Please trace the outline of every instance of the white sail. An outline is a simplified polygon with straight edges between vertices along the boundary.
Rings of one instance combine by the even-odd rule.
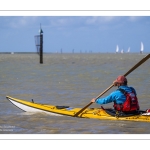
[[[127,51],[129,54],[130,50],[130,46]]]
[[[124,53],[124,50],[122,48],[121,53]]]
[[[140,53],[143,53],[144,49],[144,46],[142,42],[141,43],[141,48]]]
[[[142,42],[141,43],[141,51],[145,50],[144,49],[144,46]]]
[[[116,53],[120,52],[119,51],[119,46],[117,44],[116,49]]]

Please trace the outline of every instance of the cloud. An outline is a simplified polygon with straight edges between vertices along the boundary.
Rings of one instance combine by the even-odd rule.
[[[51,16],[44,19],[48,21],[46,22],[44,22],[48,25],[46,26],[60,28],[69,27],[73,28],[74,27],[78,27],[82,28],[86,26],[87,26],[91,25],[89,26],[95,25],[93,26],[97,25],[95,26],[102,24],[114,22],[118,17],[112,16],[103,17],[101,16],[64,16],[60,17],[60,16],[55,17],[51,17]]]
[[[5,21],[6,28],[7,27],[16,28],[27,27],[38,26],[41,22],[42,26],[42,27],[53,28],[61,29],[61,30],[67,27],[68,28],[83,28],[95,26],[113,25],[117,24],[118,25],[126,21],[135,22],[141,19],[143,17],[133,16],[124,17],[118,16],[21,16],[13,17],[15,16],[7,17],[9,16],[1,18],[0,16],[0,19]]]
[[[115,20],[117,17],[113,16],[95,16],[93,17],[87,17],[86,22],[88,24],[98,24],[109,23]]]
[[[129,21],[134,22],[138,21],[143,17],[135,16],[129,16]]]
[[[25,16],[21,17],[9,17],[8,20],[9,20],[8,23],[11,28],[18,28],[27,26],[32,24],[35,23],[36,19],[37,21],[37,17],[32,17]]]
[[[71,22],[69,21],[70,19],[63,17],[48,17],[49,23],[49,25],[54,27],[54,26],[58,27],[59,26],[65,26],[69,24]]]

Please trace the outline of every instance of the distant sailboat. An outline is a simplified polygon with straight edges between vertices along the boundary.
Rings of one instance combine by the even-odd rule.
[[[130,50],[130,46],[127,51],[129,54]]]
[[[116,49],[116,53],[120,52],[119,51],[119,46],[117,44]]]
[[[142,42],[141,43],[141,47],[140,54],[142,54],[144,49],[144,46]]]
[[[122,48],[121,53],[124,53],[124,50]]]

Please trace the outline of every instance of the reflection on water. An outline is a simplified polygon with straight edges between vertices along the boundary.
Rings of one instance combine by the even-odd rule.
[[[73,107],[80,107],[82,108],[90,102],[91,98],[96,97],[112,84],[112,81],[119,75],[124,74],[146,55],[132,54],[100,54],[44,54],[44,64],[39,64],[39,60],[38,55],[32,54],[13,54],[15,55],[3,54],[0,55],[0,84],[1,82],[0,91],[0,112],[1,116],[0,123],[0,134],[18,134],[30,134],[34,133],[39,134],[123,134],[150,133],[149,123],[141,123],[126,121],[111,121],[107,120],[85,119],[62,116],[51,116],[44,114],[32,114],[23,112],[5,99],[6,95],[30,101],[32,98],[36,102],[57,105],[67,105]],[[150,108],[150,100],[149,90],[150,80],[149,81],[150,73],[149,64],[150,66],[150,60],[147,61],[130,74],[128,76],[129,85],[134,86],[137,91],[140,105],[143,110]],[[104,95],[104,96],[115,90],[115,86]],[[93,103],[91,107],[100,107]],[[112,106],[112,104],[108,104],[103,107]],[[7,128],[11,126],[11,130]]]

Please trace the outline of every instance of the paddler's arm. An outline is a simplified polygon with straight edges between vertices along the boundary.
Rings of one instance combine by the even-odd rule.
[[[94,98],[90,101],[93,103],[101,104],[105,104],[109,103],[114,102],[115,98],[116,100],[115,96],[116,98],[116,92],[117,91],[111,93],[111,94],[104,98],[96,98],[98,99]],[[117,83],[115,82],[113,82],[114,86],[117,86]]]
[[[97,98],[99,99],[94,98],[90,101],[93,102],[94,104],[94,102],[98,104],[105,104],[113,102],[115,100],[114,96],[114,92],[112,93],[106,97],[102,98]]]

